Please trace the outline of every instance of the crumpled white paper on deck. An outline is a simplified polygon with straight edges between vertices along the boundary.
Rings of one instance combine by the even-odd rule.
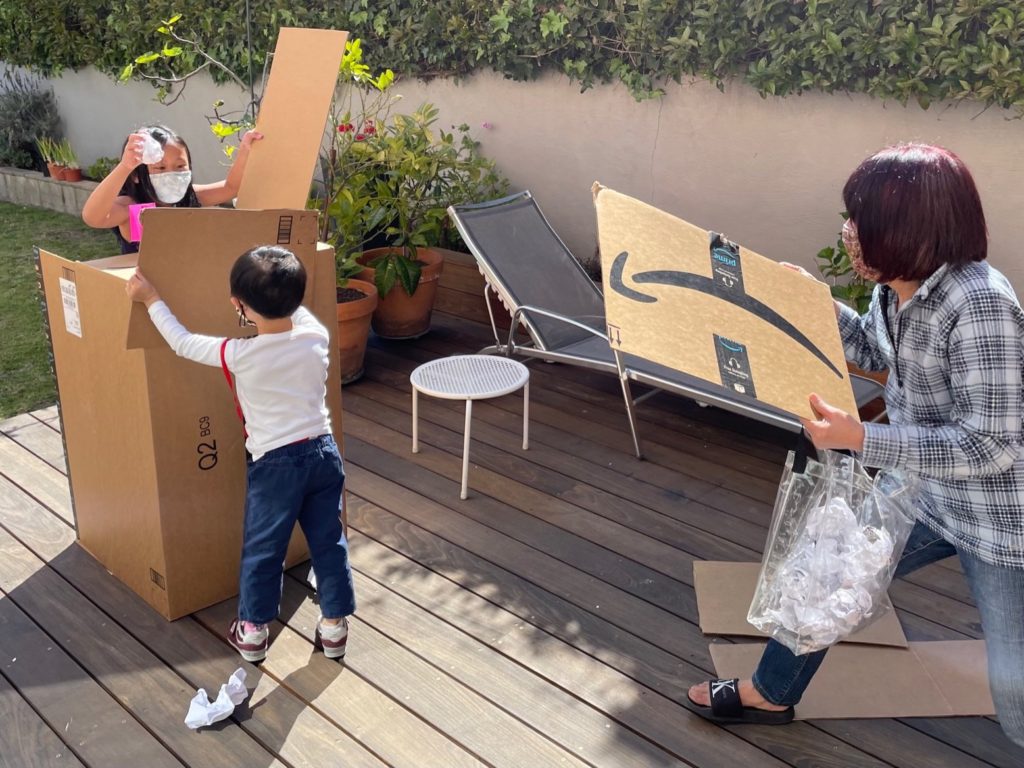
[[[215,701],[211,702],[205,689],[200,688],[190,702],[189,709],[184,722],[190,729],[197,729],[204,726],[208,726],[225,719],[233,713],[235,707],[243,702],[248,697],[248,692],[245,686],[246,672],[240,667],[230,677],[226,684],[222,685]]]

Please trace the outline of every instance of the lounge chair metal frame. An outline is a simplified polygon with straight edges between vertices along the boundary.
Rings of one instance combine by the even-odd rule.
[[[622,353],[612,345],[606,331],[603,294],[558,235],[528,190],[486,202],[452,206],[447,210],[485,278],[484,296],[495,342],[479,352],[513,355],[566,363],[616,374],[620,381],[636,457],[642,458],[635,406],[660,391],[668,391],[688,397],[704,405],[712,405],[799,434],[803,427],[795,416],[756,401],[735,396],[727,389],[635,356]],[[542,233],[565,261],[561,269],[578,272],[579,287],[584,299],[596,301],[592,309],[600,309],[600,314],[587,314],[571,317],[548,308],[522,302],[508,286],[474,231],[473,220],[480,215],[518,210],[527,207],[547,231]],[[541,320],[545,318],[581,331],[572,342],[559,346],[546,342]],[[882,395],[882,386],[870,379],[851,375],[859,407]],[[493,294],[511,312],[511,320],[507,340],[503,343],[490,298]],[[631,389],[631,381],[651,387],[650,391],[634,398]],[[530,336],[531,342],[517,343],[515,337],[520,324]],[[593,291],[589,297],[586,285]],[[589,326],[586,320],[597,321]]]

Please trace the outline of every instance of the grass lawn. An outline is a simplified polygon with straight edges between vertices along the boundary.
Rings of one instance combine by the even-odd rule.
[[[49,405],[57,400],[49,359],[49,347],[45,337],[33,245],[71,259],[82,260],[113,255],[119,251],[111,232],[88,228],[78,217],[38,208],[0,203],[0,340],[0,419]]]

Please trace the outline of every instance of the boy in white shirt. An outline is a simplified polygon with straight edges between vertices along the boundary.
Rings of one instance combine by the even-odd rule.
[[[258,335],[240,340],[189,334],[138,270],[125,287],[131,300],[145,303],[156,327],[178,355],[203,364],[221,367],[235,376],[238,403],[244,420],[249,454],[238,616],[230,626],[228,640],[248,662],[263,661],[268,647],[268,625],[279,613],[286,548],[297,520],[310,548],[322,613],[316,629],[316,643],[328,658],[341,659],[345,653],[348,629],[347,617],[355,611],[354,592],[346,540],[339,516],[344,477],[343,464],[331,432],[330,416],[325,403],[329,333],[301,303],[307,277],[302,263],[289,250],[276,246],[261,246],[238,257],[230,273],[230,298],[242,323],[255,325]]]

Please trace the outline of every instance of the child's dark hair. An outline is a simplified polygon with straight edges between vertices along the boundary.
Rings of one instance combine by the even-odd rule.
[[[131,198],[138,203],[156,203],[161,204],[155,192],[147,165],[141,163],[131,173],[120,190],[120,194]],[[183,139],[170,129],[162,125],[155,124],[147,127],[140,128],[134,133],[146,133],[153,137],[163,148],[168,142],[179,145],[183,148],[191,168],[191,154],[187,144]],[[183,198],[170,207],[200,207],[200,202],[192,184],[190,184]],[[121,148],[122,155],[128,141],[127,136]]]
[[[233,265],[230,276],[230,294],[266,318],[273,319],[288,317],[294,313],[301,303],[306,287],[306,271],[300,260],[290,251],[279,246],[260,246],[243,253]]]

